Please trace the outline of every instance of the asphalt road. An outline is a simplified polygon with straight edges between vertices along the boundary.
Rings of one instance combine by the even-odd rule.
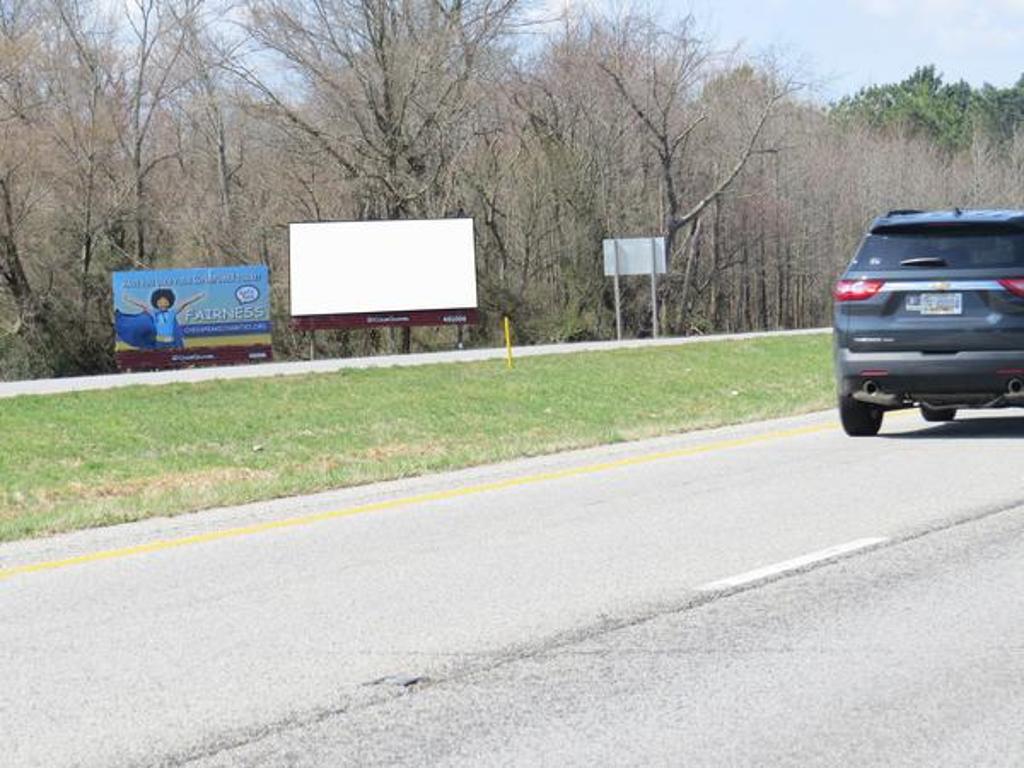
[[[489,764],[512,765],[1024,765],[1024,480],[1014,459],[1024,419],[1009,412],[936,427],[909,415],[891,419],[878,439],[854,440],[842,436],[831,413],[515,462],[451,474],[0,547],[0,764],[5,766]]]

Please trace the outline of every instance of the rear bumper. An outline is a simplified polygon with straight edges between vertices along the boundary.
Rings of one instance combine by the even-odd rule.
[[[874,382],[880,391],[916,401],[923,395],[965,395],[979,398],[996,397],[1005,394],[1010,381],[1014,379],[1024,380],[1024,350],[998,351],[977,351],[935,355],[916,352],[854,352],[838,347],[835,358],[838,388],[841,394],[850,395],[861,390],[868,381]]]

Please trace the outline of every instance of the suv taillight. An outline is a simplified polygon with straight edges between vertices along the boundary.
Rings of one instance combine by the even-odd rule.
[[[864,300],[870,298],[879,292],[885,281],[872,279],[860,279],[856,280],[839,280],[833,290],[833,297],[839,302]]]
[[[1024,278],[1006,278],[1004,279],[1000,279],[998,282],[1011,293],[1019,297],[1024,297]]]

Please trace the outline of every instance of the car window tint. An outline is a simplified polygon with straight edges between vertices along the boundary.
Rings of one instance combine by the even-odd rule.
[[[976,268],[1024,268],[1024,233],[979,235],[942,235],[913,233],[909,234],[875,234],[867,236],[850,266],[854,269],[869,270],[917,269],[913,267],[901,267],[901,261],[919,258],[942,258],[946,263],[946,267],[953,269]]]

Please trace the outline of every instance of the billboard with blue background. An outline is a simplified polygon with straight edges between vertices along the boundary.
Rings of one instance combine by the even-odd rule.
[[[112,275],[115,316],[116,356],[121,369],[159,368],[258,361],[271,359],[271,324],[269,270],[264,266],[228,267],[116,272]]]

